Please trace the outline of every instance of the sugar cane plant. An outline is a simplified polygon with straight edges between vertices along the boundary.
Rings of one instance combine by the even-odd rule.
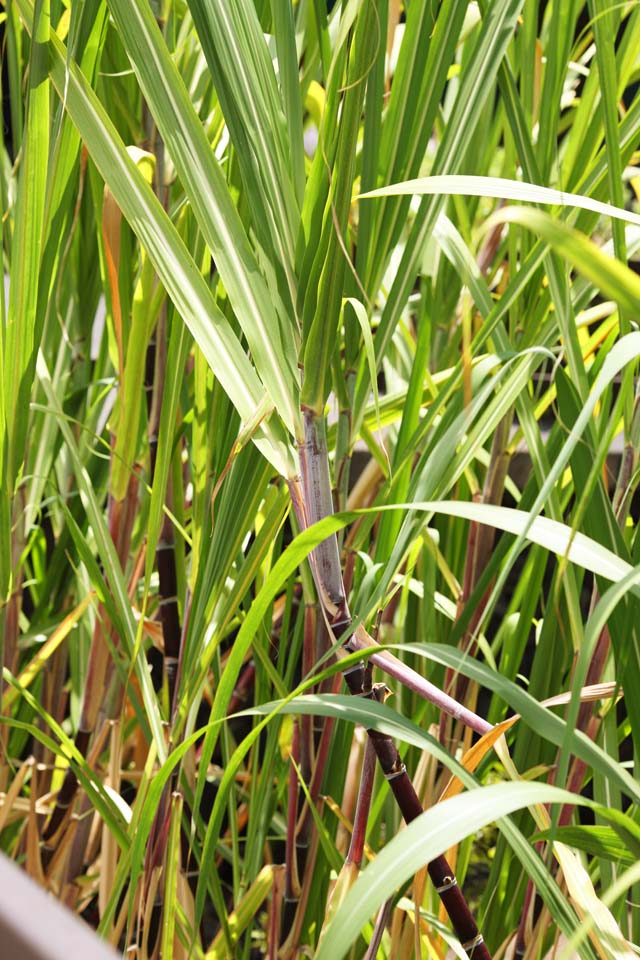
[[[4,121],[0,174],[4,270],[0,363],[0,847],[126,956],[228,958],[492,956],[632,957],[640,944],[640,793],[633,765],[640,736],[638,574],[640,282],[632,267],[640,242],[636,153],[640,137],[640,10],[632,3],[494,0],[7,0],[2,4]]]

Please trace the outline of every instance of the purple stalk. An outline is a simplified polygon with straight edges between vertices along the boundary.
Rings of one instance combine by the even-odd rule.
[[[371,803],[375,775],[376,753],[372,739],[368,737],[365,747],[362,765],[361,776],[351,839],[345,862],[360,868],[362,862],[365,842],[367,825]]]
[[[303,499],[292,498],[300,526],[311,524],[333,513],[324,420],[308,410],[304,410],[305,441],[300,447]],[[467,954],[475,960],[490,960],[490,955],[455,877],[445,857],[441,856],[430,863],[427,868],[437,893]],[[333,537],[326,540],[312,554],[311,567],[325,614],[337,638],[348,632],[352,624],[343,583],[337,540]],[[407,824],[423,812],[422,807],[393,741],[390,736],[369,729],[370,740],[404,818]],[[429,683],[387,651],[371,655],[371,660],[451,715],[466,722],[479,733],[486,733],[492,726]],[[384,700],[387,689],[382,683],[371,688],[371,664],[344,673],[351,694]],[[362,625],[358,625],[344,646],[349,650],[364,650],[376,645]],[[290,488],[298,494],[297,484],[290,484]]]
[[[390,918],[393,901],[391,899],[386,901],[380,908],[376,920],[372,937],[363,960],[376,960],[378,953],[378,949],[382,940],[383,935]]]
[[[474,960],[491,960],[490,954],[478,929],[477,925],[446,857],[442,855],[429,863],[427,869],[433,884],[450,919],[455,932],[468,956]],[[408,823],[416,818],[424,811],[394,743],[390,736],[370,729],[368,732],[384,774],[395,797],[404,819]],[[383,702],[388,691],[384,684],[375,684],[371,696],[379,702]]]
[[[108,622],[104,608],[100,605],[90,649],[88,671],[83,693],[78,728],[75,739],[75,745],[83,757],[87,757],[92,736],[97,732],[101,714],[105,714],[104,706],[110,691],[114,670],[110,649],[110,642],[116,649],[119,645],[119,639]],[[110,495],[108,504],[110,533],[121,566],[124,571],[128,555],[137,499],[137,477],[132,473],[126,495],[123,501],[115,501]],[[57,835],[69,815],[77,793],[78,782],[74,769],[68,767],[51,816],[43,833],[42,863],[45,868],[50,864],[57,845]],[[120,711],[121,690],[111,713],[116,714]],[[82,828],[87,832],[90,822],[86,817]],[[105,631],[109,631],[109,641],[105,635]]]
[[[317,418],[309,411],[305,411],[305,429],[310,431],[312,438],[299,446],[301,467],[303,476],[302,483],[290,480],[289,487],[293,509],[301,530],[333,513],[324,428],[317,426]],[[352,624],[343,584],[337,542],[334,536],[321,544],[310,554],[310,564],[318,592],[334,634],[338,638],[350,628]],[[373,663],[449,715],[460,720],[481,735],[491,730],[491,725],[431,683],[388,651],[381,651],[370,656]],[[378,645],[360,623],[344,645],[348,651],[364,650]],[[327,607],[325,600],[332,595],[320,578],[324,563],[329,561],[332,557],[331,583],[335,600]],[[308,489],[313,492],[314,502],[309,506],[306,499]],[[321,548],[325,548],[320,563],[316,552]],[[327,505],[327,513],[319,513],[323,505]]]
[[[380,649],[380,653],[373,653],[370,658],[371,662],[401,682],[408,688],[433,704],[444,713],[461,721],[482,736],[492,729],[492,725],[423,677],[388,651]],[[352,652],[369,650],[377,645],[362,625],[358,625],[346,644],[346,649]]]
[[[311,525],[333,514],[333,502],[328,460],[324,416],[318,417],[313,411],[305,409],[303,413],[305,432],[305,441],[299,445],[305,512],[307,525]],[[323,606],[331,616],[331,621],[349,619],[349,613],[345,594],[337,538],[333,533],[311,553],[311,566]]]

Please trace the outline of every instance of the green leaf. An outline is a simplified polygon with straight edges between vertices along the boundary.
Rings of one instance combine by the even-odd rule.
[[[623,264],[603,253],[595,244],[582,234],[560,221],[539,210],[521,207],[508,207],[493,214],[488,223],[489,228],[493,222],[515,223],[528,228],[545,240],[555,251],[570,263],[603,293],[633,315],[637,315],[640,308],[640,278]]]
[[[593,856],[600,857],[629,866],[637,862],[639,854],[638,850],[632,851],[621,839],[613,827],[599,826],[570,826],[555,828],[554,839]],[[531,840],[548,840],[550,836],[550,831],[543,831],[535,835]]]
[[[289,132],[282,108],[273,67],[254,5],[237,0],[190,0],[189,5],[216,88],[242,173],[246,191],[249,196],[259,241],[270,256],[273,267],[282,270],[291,308],[295,310],[297,285],[293,270],[295,246],[299,224],[299,209],[292,180],[291,157],[297,155],[296,186],[299,191],[300,132],[294,74],[295,38],[290,34],[285,42],[281,35],[279,54],[286,41],[288,66],[287,81],[288,101],[294,110],[294,125]],[[290,135],[298,141],[294,150],[290,144]]]
[[[298,415],[297,400],[298,384],[297,353],[291,320],[278,317],[268,288],[249,243],[225,180],[178,70],[165,45],[149,4],[143,0],[109,0],[109,5],[143,90],[183,184],[243,331],[247,338],[257,370],[278,411],[291,431],[295,432]],[[227,22],[217,35],[229,38],[231,26]]]
[[[376,197],[407,195],[454,195],[497,198],[515,201],[520,203],[527,202],[580,208],[640,226],[640,216],[621,207],[599,201],[590,197],[519,181],[496,177],[461,175],[443,175],[415,179],[378,188],[359,195],[358,200]]]
[[[496,694],[514,710],[518,712],[529,727],[539,735],[559,747],[570,740],[570,750],[596,770],[600,771],[606,779],[634,798],[635,802],[640,802],[640,788],[636,780],[611,756],[582,732],[571,728],[562,720],[538,702],[534,697],[517,684],[464,653],[443,644],[424,643],[420,644],[403,644],[404,648],[430,660],[444,665],[469,677]]]
[[[374,344],[368,315],[363,303],[354,297],[346,297],[344,302],[349,304],[353,309],[358,320],[364,343],[372,391],[373,393],[377,424],[379,432],[381,430],[379,396],[377,381],[377,373]]]
[[[183,799],[181,794],[173,793],[171,797],[169,836],[167,842],[164,891],[161,949],[162,957],[168,960],[172,960],[173,956],[174,939],[176,928],[176,912],[178,908],[178,884],[180,880],[181,860],[181,843]]]
[[[543,784],[512,783],[489,786],[447,800],[421,815],[390,841],[363,872],[348,894],[326,931],[315,960],[339,960],[346,955],[365,924],[380,906],[410,879],[418,870],[453,846],[483,827],[516,810],[537,803],[581,803],[583,799],[566,791]]]
[[[225,391],[244,420],[250,420],[264,399],[264,390],[238,340],[217,306],[212,294],[166,213],[130,157],[100,102],[75,64],[67,69],[65,49],[53,32],[50,39],[50,74],[54,84],[101,174],[153,263],[161,281]],[[273,420],[264,424],[255,441],[263,453],[283,476],[295,471],[292,449],[280,426]],[[26,27],[32,25],[32,7],[28,0],[16,0]]]
[[[412,503],[412,509],[460,517],[486,524],[506,532],[525,537],[532,543],[536,543],[548,550],[612,581],[619,581],[633,570],[630,564],[599,543],[567,525],[546,517],[538,516],[533,519],[526,511],[483,503],[452,501]]]
[[[39,380],[46,394],[52,413],[56,416],[72,462],[76,480],[95,539],[100,557],[118,615],[122,632],[120,637],[131,659],[136,648],[136,630],[131,603],[114,544],[87,471],[81,460],[71,428],[60,408],[58,399],[53,390],[49,373],[44,359],[41,353],[38,358],[37,369]],[[139,656],[132,663],[139,681],[147,717],[160,759],[164,759],[166,755],[166,745],[158,703],[153,689],[149,666],[145,657]]]
[[[44,238],[44,223],[47,173],[49,158],[50,94],[48,74],[49,0],[37,0],[33,13],[33,31],[27,100],[26,130],[24,135],[18,181],[15,222],[10,271],[10,290],[4,349],[4,404],[9,438],[7,472],[10,487],[14,484],[21,466],[27,435],[30,397],[35,369],[35,359],[44,318],[42,312],[37,310],[41,262]]]
[[[349,49],[343,99],[341,103],[335,159],[331,176],[329,196],[325,205],[323,195],[319,194],[318,207],[324,206],[321,237],[314,258],[304,303],[303,346],[304,378],[301,394],[301,404],[321,415],[328,394],[329,369],[335,349],[335,339],[339,321],[347,265],[352,269],[347,243],[349,214],[355,169],[359,127],[365,91],[363,80],[375,56],[376,26],[378,22],[376,1],[363,6],[355,17],[358,4],[349,3],[344,13],[337,51],[341,50],[347,27],[351,28],[352,17],[355,23]]]

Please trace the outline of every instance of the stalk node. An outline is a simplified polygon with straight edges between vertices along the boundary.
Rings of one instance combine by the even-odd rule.
[[[344,635],[351,626],[353,621],[350,615],[347,612],[346,615],[340,615],[330,623],[331,629],[337,640]]]
[[[386,780],[391,781],[397,778],[406,774],[406,766],[403,762],[400,767],[396,769],[384,774]]]
[[[449,876],[445,877],[443,883],[435,888],[436,893],[440,894],[449,890],[458,885],[457,880],[455,876]]]
[[[361,661],[347,668],[342,671],[344,678],[359,671],[364,671],[364,661]]]
[[[462,947],[469,956],[472,957],[474,951],[477,947],[481,946],[484,942],[483,935],[479,933],[474,939],[466,943],[462,944]]]

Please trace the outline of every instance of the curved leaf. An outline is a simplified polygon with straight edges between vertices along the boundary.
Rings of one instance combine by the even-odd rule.
[[[345,899],[327,930],[316,956],[316,960],[339,960],[346,955],[364,925],[382,903],[404,884],[422,867],[477,830],[516,810],[538,803],[585,803],[584,799],[563,790],[543,784],[520,783],[491,785],[447,800],[421,815],[391,840],[364,871]]]
[[[497,177],[462,175],[442,175],[419,178],[383,187],[360,194],[357,199],[399,195],[433,195],[446,194],[467,196],[486,197],[533,203],[577,207],[634,224],[640,225],[640,215],[611,204],[599,201],[590,197],[520,181]]]

